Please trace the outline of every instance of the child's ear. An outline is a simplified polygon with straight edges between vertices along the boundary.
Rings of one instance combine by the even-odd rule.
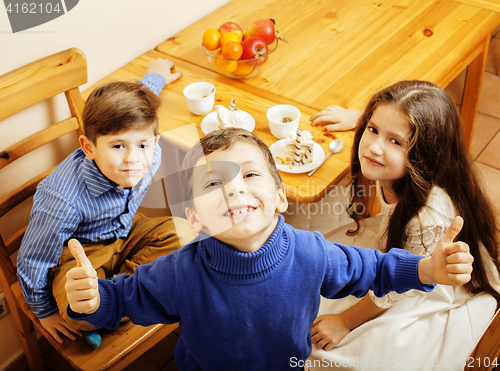
[[[154,145],[156,146],[158,144],[160,137],[160,135],[156,135],[155,137],[155,141]]]
[[[204,226],[203,225],[198,219],[195,212],[189,208],[187,207],[185,210],[186,217],[190,228],[195,232],[198,233],[202,230]]]
[[[87,158],[91,159],[92,161],[95,157],[95,147],[91,140],[87,137],[85,135],[81,135],[79,138],[79,142],[82,149]]]
[[[276,210],[277,212],[282,213],[286,211],[288,207],[288,202],[284,185],[283,183],[279,189],[278,188],[278,193],[279,201]]]

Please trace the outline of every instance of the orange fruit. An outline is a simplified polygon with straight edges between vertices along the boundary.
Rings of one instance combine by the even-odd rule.
[[[215,58],[218,58],[223,59],[223,58],[222,54],[220,50],[218,50],[212,55],[215,57],[210,59],[213,64],[216,65],[217,65],[217,61],[219,60]]]
[[[254,67],[245,62],[239,62],[238,65],[237,69],[234,72],[235,75],[240,76],[248,76],[254,69]]]
[[[231,41],[224,44],[223,45],[221,49],[223,57],[226,59],[234,60],[238,60],[241,56],[243,52],[243,48],[240,42],[232,41]]]
[[[240,43],[242,42],[242,35],[239,34],[235,32],[229,32],[224,34],[223,34],[220,39],[220,45],[221,47],[225,45],[227,43],[232,41]]]
[[[225,75],[227,75],[231,74],[236,70],[238,66],[238,62],[235,60],[216,60],[216,65],[219,72]]]
[[[204,32],[202,42],[204,47],[208,50],[215,50],[219,48],[220,47],[220,43],[221,35],[219,31],[214,29],[208,29]]]

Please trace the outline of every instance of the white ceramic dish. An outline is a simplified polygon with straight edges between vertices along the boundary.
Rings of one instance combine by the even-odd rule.
[[[280,164],[276,161],[276,157],[285,158],[284,150],[286,143],[286,138],[280,140],[276,142],[271,145],[270,150],[276,162],[277,169],[280,171],[290,173],[303,173],[308,172],[312,170],[320,164],[323,159],[325,155],[323,148],[317,143],[314,143],[313,152],[313,161],[310,163],[303,166],[297,167],[292,166],[287,164]]]
[[[204,117],[201,122],[201,129],[205,135],[213,131],[219,129],[219,122],[216,111],[213,111]],[[245,129],[251,132],[254,130],[255,126],[255,121],[253,117],[249,114],[248,115],[251,119],[250,123],[245,127],[242,127]]]
[[[212,84],[205,82],[197,82],[189,85],[184,88],[183,93],[186,99],[187,104],[190,111],[195,115],[205,115],[213,109],[215,100],[215,88]]]
[[[283,104],[281,105],[277,105],[272,107],[267,110],[266,115],[271,133],[275,137],[278,139],[283,139],[287,137],[289,133],[292,129],[296,130],[299,124],[299,121],[301,114],[300,110],[292,105]],[[291,121],[286,122],[282,122],[285,117]]]

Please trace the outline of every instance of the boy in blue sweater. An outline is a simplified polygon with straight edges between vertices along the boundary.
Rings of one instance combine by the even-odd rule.
[[[113,281],[99,280],[76,239],[69,242],[79,267],[69,271],[66,287],[69,302],[68,313],[70,317],[87,321],[96,327],[117,328],[123,315],[140,325],[179,322],[181,333],[175,353],[176,362],[180,370],[299,370],[311,352],[310,329],[317,314],[321,295],[333,299],[351,295],[364,296],[370,288],[379,296],[391,291],[403,292],[412,289],[431,291],[434,284],[461,285],[470,279],[473,261],[466,244],[451,242],[460,230],[462,221],[459,217],[440,241],[435,254],[429,258],[412,255],[401,249],[392,249],[386,255],[377,250],[349,247],[328,242],[320,233],[297,230],[286,224],[280,213],[286,211],[287,203],[283,184],[268,147],[250,132],[242,129],[223,129],[208,134],[186,156],[182,167],[187,219],[190,227],[200,235],[184,248],[137,268],[133,276],[119,275]]]

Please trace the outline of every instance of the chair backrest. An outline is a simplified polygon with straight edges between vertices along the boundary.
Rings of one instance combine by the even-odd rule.
[[[85,55],[80,50],[72,48],[47,57],[17,69],[0,77],[0,122],[16,113],[64,92],[69,106],[71,117],[51,125],[19,141],[0,151],[0,171],[10,164],[32,151],[62,136],[74,131],[78,134],[83,134],[81,115],[85,104],[78,87],[87,82],[87,67]],[[28,318],[21,310],[22,305],[17,299],[12,288],[19,287],[17,280],[16,261],[17,253],[27,226],[9,235],[8,239],[0,237],[0,283],[3,289],[15,323],[18,330],[25,355],[31,370],[41,370],[43,367],[33,326]],[[35,176],[0,199],[0,217],[10,218],[6,214],[34,195],[38,183],[54,169],[49,170]]]
[[[0,235],[0,283],[4,290],[14,322],[19,333],[25,356],[31,371],[40,371],[45,370],[34,329],[34,324],[56,350],[77,370],[121,370],[135,360],[177,328],[178,324],[164,325],[160,324],[144,327],[135,325],[130,321],[124,323],[116,330],[102,335],[102,343],[98,349],[93,349],[82,339],[75,341],[66,341],[61,345],[43,328],[28,304],[23,299],[23,295],[16,274],[16,259],[18,250],[27,226],[4,239]],[[35,104],[64,92],[70,109],[71,117],[48,127],[0,151],[0,171],[9,164],[41,146],[73,131],[83,135],[82,116],[84,101],[77,87],[87,82],[87,68],[85,55],[79,49],[68,49],[15,70],[0,77],[0,126],[4,119]],[[0,218],[9,219],[11,214],[4,215],[34,195],[39,182],[54,169],[49,170],[36,176],[0,199]]]
[[[78,49],[72,48],[39,60],[15,70],[0,77],[0,121],[35,104],[64,92],[72,115],[70,118],[54,124],[14,144],[0,152],[0,170],[26,154],[70,132],[75,131],[79,134],[83,134],[81,114],[85,103],[77,87],[87,82],[87,67],[85,55]],[[13,257],[19,248],[25,229],[24,227],[5,241],[0,237],[0,266],[4,274],[0,282],[4,288],[16,281],[15,263],[12,263]],[[39,182],[53,170],[51,169],[38,175],[0,199],[0,218],[8,212],[33,195]]]

